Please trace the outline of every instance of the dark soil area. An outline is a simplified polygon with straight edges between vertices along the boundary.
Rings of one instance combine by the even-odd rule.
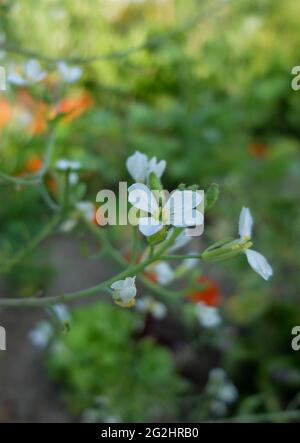
[[[1,309],[0,314],[0,324],[6,328],[6,351],[0,351],[0,422],[70,422],[75,421],[65,409],[57,387],[49,381],[46,371],[43,365],[43,352],[32,345],[28,337],[29,331],[33,329],[37,322],[45,317],[44,311],[40,309]],[[72,236],[63,238],[59,236],[51,239],[46,244],[51,262],[55,263],[57,273],[48,290],[47,295],[55,294],[65,291],[70,291],[84,288],[98,283],[112,274],[109,265],[96,261],[86,260],[80,252],[80,245]],[[0,297],[16,296],[16,294],[8,294],[4,289],[0,287]]]

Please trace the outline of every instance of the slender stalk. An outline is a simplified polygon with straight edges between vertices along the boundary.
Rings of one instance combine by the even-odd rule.
[[[89,222],[86,219],[82,218],[82,220],[85,224],[87,228],[93,235],[99,239],[100,243],[107,254],[113,259],[120,265],[124,267],[128,266],[128,262],[118,252],[111,244],[105,232]],[[137,279],[146,287],[154,293],[165,298],[169,298],[179,297],[185,294],[181,291],[176,291],[165,288],[159,285],[152,281],[146,276],[142,273],[137,275]]]
[[[135,264],[137,260],[138,251],[139,245],[138,230],[136,226],[133,226],[132,229],[132,240],[131,257],[131,261],[130,259],[131,264]]]
[[[41,181],[41,177],[35,175],[20,177],[14,177],[6,174],[2,172],[0,172],[0,181],[6,182],[7,183],[16,185],[33,186],[39,185]]]
[[[182,25],[174,28],[164,33],[148,39],[145,42],[123,50],[102,54],[98,54],[85,57],[80,56],[62,57],[51,57],[47,55],[36,52],[36,51],[20,47],[8,42],[2,43],[0,45],[0,49],[2,49],[9,53],[16,54],[28,58],[35,58],[49,64],[55,64],[61,61],[77,64],[83,64],[108,60],[119,60],[141,51],[143,51],[161,45],[169,39],[188,31],[203,21],[222,11],[221,6],[225,6],[224,0],[221,0],[211,7],[197,15],[189,19]]]
[[[0,268],[0,273],[6,273],[8,272],[21,261],[25,258],[27,254],[28,254],[37,247],[39,243],[47,237],[54,229],[57,225],[61,218],[61,214],[56,214],[38,233],[35,237],[33,237],[29,243],[14,256]]]
[[[82,290],[59,295],[40,298],[36,297],[26,298],[27,299],[14,298],[0,299],[0,307],[40,307],[47,306],[58,303],[64,303],[91,295],[94,295],[100,293],[105,290],[107,291],[113,282],[124,279],[127,277],[132,276],[143,270],[148,266],[156,261],[158,261],[163,253],[171,246],[176,238],[180,233],[181,229],[175,229],[169,239],[164,242],[153,256],[140,263],[126,269],[115,276],[95,286]]]
[[[200,259],[202,258],[201,254],[187,254],[185,255],[166,255],[161,257],[161,260],[175,260],[192,259]]]

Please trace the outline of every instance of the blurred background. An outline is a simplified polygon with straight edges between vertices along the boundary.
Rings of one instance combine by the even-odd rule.
[[[292,68],[300,64],[299,3],[294,1],[254,0],[219,1],[215,0],[50,0],[36,1],[0,0],[0,64],[7,72],[7,90],[0,92],[0,167],[3,174],[0,178],[0,297],[28,297],[42,292],[50,295],[89,287],[119,271],[117,265],[102,256],[98,246],[81,225],[60,227],[36,248],[26,247],[47,225],[60,188],[60,176],[55,167],[57,159],[65,158],[82,163],[74,189],[80,199],[95,202],[96,193],[102,188],[117,189],[118,181],[129,180],[125,159],[136,150],[168,161],[163,186],[172,190],[180,183],[196,183],[205,191],[212,182],[220,184],[221,194],[216,206],[206,215],[204,236],[195,245],[202,247],[237,233],[238,217],[242,206],[249,206],[254,217],[255,249],[262,252],[274,268],[274,277],[267,283],[251,270],[243,258],[197,268],[193,277],[205,287],[192,290],[185,280],[178,282],[187,291],[179,306],[141,287],[144,303],[131,310],[124,310],[106,301],[105,295],[95,304],[78,303],[62,316],[71,316],[69,332],[54,327],[47,312],[34,309],[0,309],[0,324],[7,330],[7,351],[0,352],[0,421],[171,421],[232,420],[247,416],[252,421],[300,421],[300,353],[291,349],[291,329],[300,323],[299,181],[300,173],[299,136],[300,93],[291,89]],[[43,187],[22,185],[17,180],[42,170],[52,122],[57,122],[57,136]],[[207,326],[197,315],[198,302],[214,307],[221,319],[216,327]],[[31,59],[39,60],[40,82],[23,82],[18,79]],[[110,230],[111,236],[125,255],[130,232],[124,227]],[[58,60],[65,60],[71,72],[58,67]]]

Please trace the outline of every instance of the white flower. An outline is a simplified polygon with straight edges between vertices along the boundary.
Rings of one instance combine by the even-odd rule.
[[[166,161],[162,160],[158,162],[156,157],[152,157],[149,161],[148,156],[136,150],[135,153],[129,157],[126,162],[126,166],[128,171],[133,178],[137,182],[144,182],[147,178],[150,173],[154,172],[160,179],[166,167]]]
[[[22,86],[42,81],[47,76],[47,72],[42,70],[40,64],[37,60],[32,59],[27,62],[22,68],[16,65],[12,65],[9,70],[8,75],[8,81],[13,84],[20,86]]]
[[[92,202],[86,201],[81,201],[76,204],[76,207],[87,221],[91,222],[94,220],[95,212],[95,206]]]
[[[162,303],[149,296],[148,296],[138,299],[135,307],[140,311],[145,313],[149,312],[152,316],[158,320],[161,320],[166,316],[167,312],[167,307]]]
[[[224,385],[220,387],[218,394],[218,396],[219,400],[224,402],[228,404],[234,403],[237,400],[238,396],[238,391],[234,384],[229,381],[227,381]]]
[[[71,317],[70,312],[67,306],[62,304],[57,304],[52,307],[52,310],[54,314],[61,323],[68,323],[71,321]]]
[[[135,181],[139,182],[143,182],[147,178],[148,168],[148,158],[145,154],[141,153],[137,151],[131,156],[127,158],[126,165],[128,171]]]
[[[79,180],[79,177],[77,173],[75,172],[71,172],[69,175],[69,176],[68,180],[70,185],[73,186],[77,184]]]
[[[148,163],[148,176],[151,172],[155,173],[158,178],[162,178],[161,177],[163,174],[166,167],[166,161],[164,160],[162,160],[158,162],[156,156],[154,156]]]
[[[238,396],[238,391],[235,385],[229,380],[225,371],[221,368],[215,368],[210,371],[209,375],[208,390],[212,396],[214,396],[218,401],[223,402],[227,404],[232,404],[237,400]]]
[[[52,326],[49,322],[45,321],[40,321],[33,330],[29,332],[29,338],[33,345],[41,349],[45,348],[48,344],[52,336],[54,331]]]
[[[206,328],[212,328],[217,326],[221,323],[221,319],[219,315],[219,312],[217,308],[206,305],[205,303],[200,302],[196,304],[196,314],[199,321],[202,326]]]
[[[65,171],[69,169],[70,170],[77,170],[81,168],[81,163],[78,161],[70,160],[63,158],[56,161],[56,167],[58,170]]]
[[[256,251],[249,249],[245,249],[244,251],[247,257],[248,262],[255,272],[257,272],[263,279],[268,280],[272,276],[273,272],[272,268],[269,264],[264,256]],[[247,208],[243,207],[240,214],[239,223],[239,235],[243,241],[251,239],[252,232],[253,220],[250,210]]]
[[[137,293],[135,282],[136,276],[132,277],[128,277],[124,280],[120,280],[115,282],[111,285],[111,289],[113,289],[113,298],[116,303],[123,307],[130,307],[134,306],[135,302],[135,298]]]
[[[76,66],[72,67],[68,66],[65,62],[61,61],[57,63],[58,71],[63,80],[68,83],[73,83],[77,81],[81,76],[82,74],[82,70],[81,68]]]
[[[153,270],[155,274],[157,281],[162,285],[167,285],[174,279],[175,275],[175,273],[169,264],[165,262],[161,262],[154,266],[153,265]]]
[[[253,220],[249,208],[243,207],[240,214],[239,221],[239,234],[241,238],[245,238],[250,239],[252,234]]]
[[[160,208],[154,195],[146,185],[139,183],[135,183],[128,188],[129,195],[128,200],[135,208],[139,209],[148,215],[139,218],[139,229],[144,236],[151,236],[158,232],[166,225],[171,225],[177,227],[185,227],[199,225],[203,223],[203,215],[195,209],[200,203],[203,197],[198,193],[191,190],[178,191],[173,192],[168,200],[161,209]]]
[[[65,220],[60,226],[60,231],[66,233],[70,232],[76,226],[77,222],[77,220],[73,219],[67,219],[69,220]]]

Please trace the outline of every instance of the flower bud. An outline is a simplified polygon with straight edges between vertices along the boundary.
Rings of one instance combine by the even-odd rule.
[[[233,240],[225,240],[216,243],[211,246],[205,250],[202,254],[202,259],[206,261],[220,261],[230,259],[238,255],[242,252],[251,247],[252,245],[251,241],[241,239]]]
[[[111,289],[113,289],[113,298],[114,302],[120,306],[125,308],[129,308],[135,305],[135,299],[137,291],[135,284],[135,276],[133,277],[128,277],[124,280],[120,280],[115,282],[111,285]]]

